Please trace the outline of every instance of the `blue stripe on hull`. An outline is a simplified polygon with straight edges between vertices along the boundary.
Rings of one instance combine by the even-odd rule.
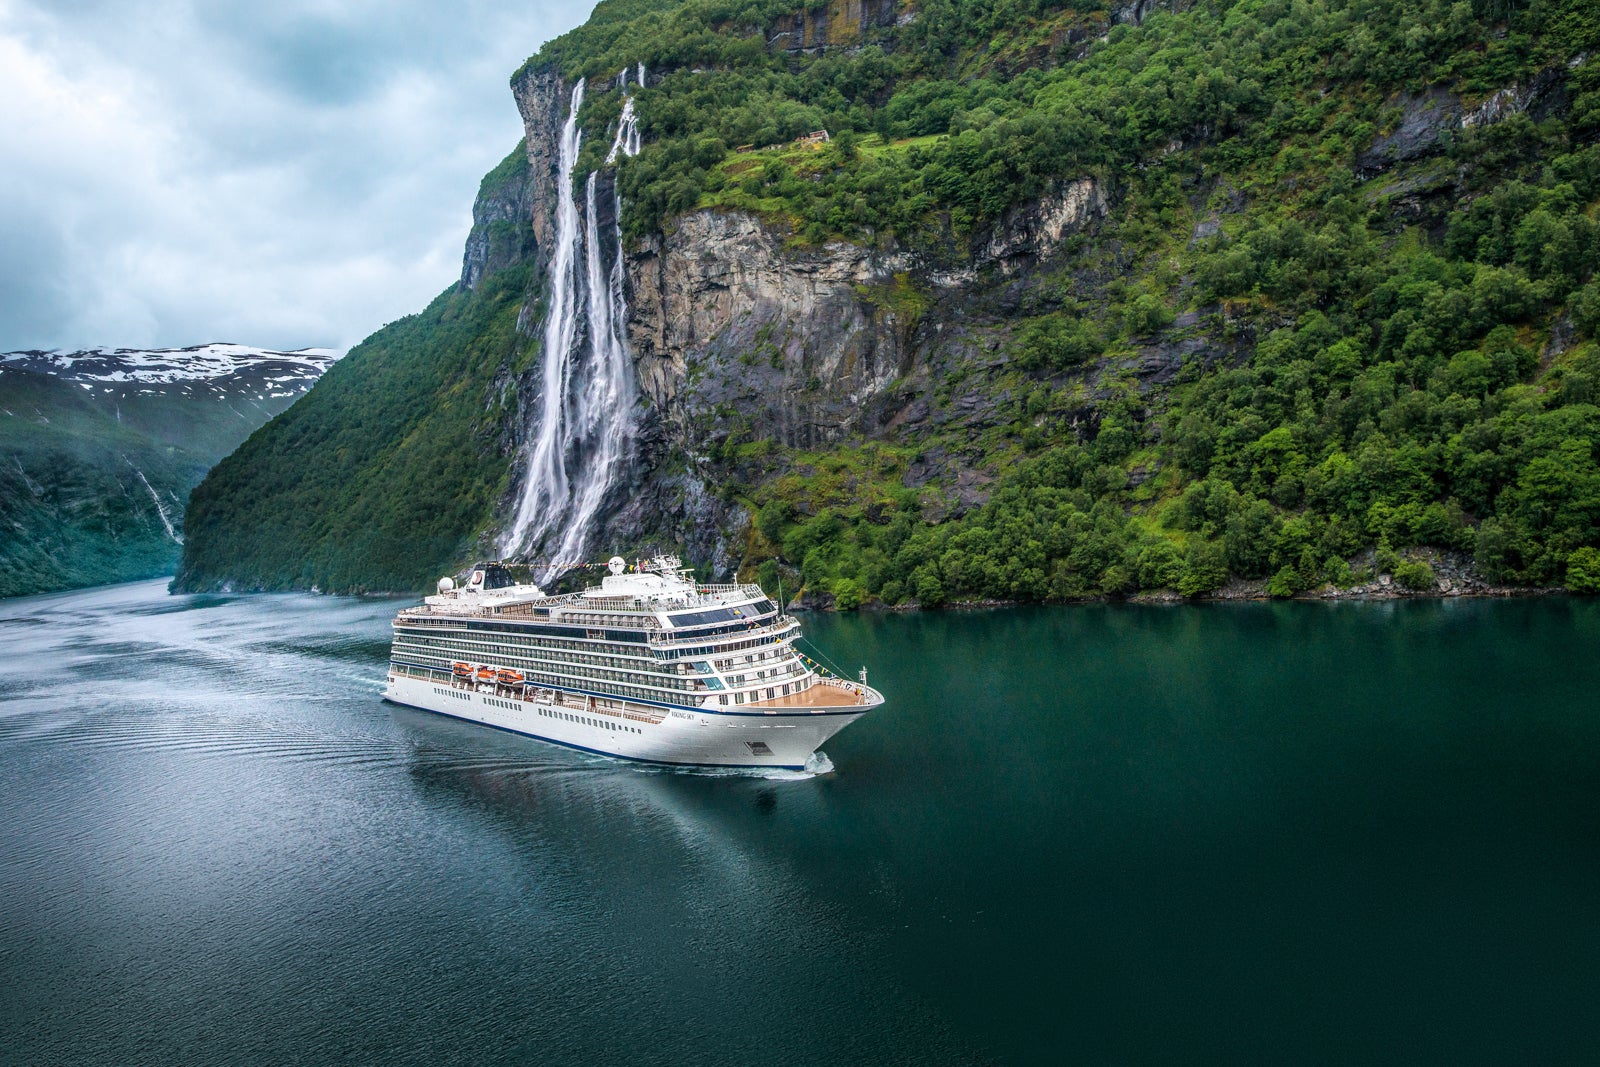
[[[622,755],[482,721],[396,700],[385,694],[382,698],[387,702],[400,706],[462,721],[473,725],[486,727],[562,747],[619,760],[659,766],[682,767],[701,767],[723,769],[769,769],[803,771],[805,765],[729,764],[700,763],[659,760]]]

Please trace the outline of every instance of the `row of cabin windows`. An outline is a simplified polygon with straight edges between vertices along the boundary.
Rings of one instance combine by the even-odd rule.
[[[619,732],[629,732],[642,735],[642,730],[632,725],[591,718],[585,716],[547,708],[540,708],[539,712],[542,716],[553,717],[576,723]]]
[[[535,661],[509,658],[502,661],[504,665],[520,669],[538,678],[559,679],[549,684],[561,685],[565,681],[589,681],[610,683],[605,688],[627,691],[644,699],[658,699],[663,695],[661,690],[691,691],[690,680],[662,679],[652,688],[626,684],[637,675],[624,672],[576,668],[559,663],[557,671],[550,671],[550,665]],[[406,662],[402,657],[410,656],[414,660],[433,660],[422,665],[446,664],[433,669],[448,671],[448,662],[397,647],[394,654],[398,662]]]
[[[532,642],[525,646],[509,645],[478,639],[456,640],[422,637],[402,633],[396,637],[396,643],[412,647],[436,648],[449,651],[467,650],[490,654],[506,660],[573,644],[569,642]],[[638,673],[653,673],[646,665],[654,662],[644,657],[621,656],[570,655],[561,657],[560,662],[575,662],[595,666],[623,667]],[[668,688],[690,689],[694,686],[663,680],[660,684]],[[718,668],[725,671],[733,664],[732,658],[718,661]],[[755,659],[767,659],[782,653],[772,651]],[[527,668],[527,664],[520,660],[511,665]],[[590,646],[580,646],[580,650],[591,651]]]
[[[615,683],[632,681],[642,672],[608,669],[594,669],[595,665],[604,665],[610,662],[599,657],[568,657],[555,662],[513,654],[524,650],[513,650],[500,646],[489,645],[486,650],[496,654],[499,664],[527,671],[554,669],[571,677],[609,681]],[[703,687],[703,681],[691,678],[652,676],[648,684],[660,689],[693,692]],[[805,668],[794,658],[782,666],[756,671],[755,682],[806,673]],[[747,685],[750,680],[746,673],[728,676],[728,683],[735,687]],[[397,651],[410,651],[410,646],[416,643],[415,639],[396,641]],[[585,666],[574,666],[569,660],[576,660]]]
[[[609,670],[571,665],[565,661],[549,661],[510,656],[501,656],[496,659],[496,665],[525,671],[555,672],[565,676],[619,682],[638,680],[640,672]],[[657,689],[692,693],[702,687],[695,679],[651,676],[646,683]],[[448,665],[449,661],[431,656],[423,652],[414,651],[398,645],[395,651],[396,656],[408,655],[420,659],[430,659],[435,663]]]
[[[399,635],[396,639],[396,646],[434,648],[445,652],[464,654],[470,652],[510,662],[534,654],[551,650],[544,644],[510,645],[481,640],[445,640]],[[659,670],[652,659],[636,657],[582,655],[563,655],[549,661],[557,663],[575,663],[626,669],[638,674],[652,674]],[[513,665],[523,665],[519,660]]]
[[[775,644],[775,635],[765,634],[758,638],[725,643],[719,642],[696,648],[666,650],[654,656],[633,645],[557,639],[542,637],[529,638],[526,643],[528,647],[576,652],[597,652],[646,661],[658,658],[676,659],[719,655]],[[506,634],[471,630],[452,638],[432,638],[414,637],[413,640],[436,642],[439,647],[452,647],[462,644],[463,640],[472,642],[505,638]],[[397,636],[411,636],[400,630]]]
[[[471,632],[448,638],[436,638],[419,636],[400,631],[395,640],[445,649],[471,648],[498,652],[502,654],[515,654],[519,651],[560,651],[565,652],[600,653],[638,665],[635,669],[646,670],[658,662],[658,658],[634,646],[555,640],[540,638],[514,644],[501,644],[506,635],[481,632]],[[723,649],[704,649],[706,655]],[[580,657],[563,657],[575,659]]]
[[[663,650],[658,654],[665,658],[694,658],[715,655],[722,655],[727,653],[755,647],[773,645],[777,639],[777,635],[767,633],[756,639],[716,644],[707,647]]]

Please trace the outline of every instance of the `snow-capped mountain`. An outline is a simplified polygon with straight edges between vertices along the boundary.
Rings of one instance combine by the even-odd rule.
[[[237,397],[261,400],[286,398],[305,392],[323,372],[344,354],[341,350],[313,348],[284,352],[226,343],[214,343],[179,349],[150,350],[98,348],[72,352],[29,350],[0,354],[0,369],[12,368],[46,374],[78,384],[90,392],[115,397],[166,395]]]
[[[0,597],[171,573],[177,558],[189,492],[207,470],[272,418],[289,408],[344,353],[321,348],[284,352],[232,344],[210,344],[180,349],[100,348],[82,351],[18,351],[0,354]]]

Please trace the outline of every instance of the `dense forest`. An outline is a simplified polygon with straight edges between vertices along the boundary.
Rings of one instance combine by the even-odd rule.
[[[906,250],[945,268],[976,264],[988,234],[1062,182],[1091,178],[1110,200],[1105,217],[1031,270],[1004,314],[989,314],[999,354],[931,383],[934,405],[975,389],[989,397],[993,419],[857,437],[810,453],[727,431],[707,442],[724,495],[749,515],[740,569],[837,604],[1061,599],[1162,589],[1200,596],[1242,577],[1278,596],[1390,574],[1404,587],[1434,589],[1430,559],[1466,558],[1487,582],[1600,590],[1600,285],[1593,273],[1600,254],[1600,18],[1581,0],[1258,0],[1070,6],[1045,0],[920,0],[885,6],[890,18],[845,20],[846,5],[773,0],[606,0],[585,26],[547,45],[526,68],[600,80],[643,62],[651,79],[637,99],[645,150],[618,166],[627,239],[644,241],[695,208],[753,213],[799,253],[838,242]],[[412,515],[387,481],[359,522],[319,489],[296,490],[303,523],[355,522],[348,550],[375,566],[303,561],[227,489],[229,467],[196,495],[190,521],[238,506],[208,574],[244,559],[250,581],[353,587],[421,580],[491,524],[507,467],[480,439],[494,431],[488,363],[470,383],[476,430],[448,436],[462,491],[449,521]],[[291,413],[347,381],[358,409],[398,403],[354,383],[361,369],[409,352],[406,404],[434,405],[469,342],[508,367],[531,358],[511,337],[505,311],[447,325],[440,306],[376,336]],[[987,480],[982,498],[961,500],[909,476],[920,457],[960,451]],[[582,173],[600,165],[622,98],[598,91],[585,98]],[[890,297],[911,319],[955,298],[911,277]],[[1152,386],[1135,372],[1142,358],[1178,352],[1176,373]],[[418,486],[441,471],[387,464],[388,476]],[[346,459],[316,459],[304,478],[336,480]],[[811,129],[832,134],[817,151],[793,143]],[[440,298],[488,308],[484,293]],[[245,450],[232,472],[266,460]]]
[[[521,351],[514,330],[527,272],[514,269],[495,275],[478,291],[446,291],[424,311],[386,326],[343,357],[308,394],[219,463],[190,496],[184,552],[175,583],[179,588],[221,584],[245,589],[312,588],[350,592],[422,588],[465,552],[503,487],[506,463],[496,430],[505,412],[485,400],[486,382]]]

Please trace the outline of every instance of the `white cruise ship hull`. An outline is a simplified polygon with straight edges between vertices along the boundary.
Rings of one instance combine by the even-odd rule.
[[[565,696],[562,703],[514,698],[488,687],[464,686],[390,673],[384,697],[396,703],[506,730],[555,744],[619,758],[663,764],[800,770],[826,740],[870,709],[867,705],[815,711],[771,711],[732,713],[702,709],[656,709],[648,717],[589,705],[581,697]]]

